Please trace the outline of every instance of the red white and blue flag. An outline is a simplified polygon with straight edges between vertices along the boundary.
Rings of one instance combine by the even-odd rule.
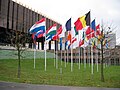
[[[44,30],[40,30],[34,35],[38,38],[43,37],[43,36],[45,32]]]
[[[37,22],[31,27],[29,31],[31,34],[36,33],[37,33],[38,31],[42,33],[39,34],[44,33],[45,33],[45,18],[43,18]],[[39,35],[38,33],[37,35]]]

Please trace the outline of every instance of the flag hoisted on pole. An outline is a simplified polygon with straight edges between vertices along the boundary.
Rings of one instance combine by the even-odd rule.
[[[66,46],[68,46],[68,41],[72,40],[71,39],[71,37],[69,33],[70,33],[71,29],[71,18],[68,20],[67,21],[65,25],[66,31],[67,31],[69,35],[68,34],[67,39],[65,43],[65,49],[66,51]],[[68,47],[67,49],[67,62],[68,60]],[[65,59],[65,67],[66,65],[66,58]],[[66,56],[66,54],[64,55]]]
[[[94,72],[93,67],[94,67],[93,64],[94,66],[93,57],[93,49],[95,49],[94,52],[96,53],[96,48],[95,48],[96,46],[95,45],[96,41],[95,37],[96,35],[96,31],[95,18],[91,23],[91,30],[95,32],[92,34],[94,34],[94,38],[93,35],[92,36],[93,37],[92,40],[93,45],[91,45],[91,57],[92,61],[90,62],[92,62],[91,73],[92,75],[94,73],[93,70]],[[96,57],[96,59],[97,59],[97,58]]]
[[[91,64],[92,62],[91,67],[91,72],[92,76],[94,72],[93,68],[94,68],[93,64],[94,66],[93,57],[93,46],[91,45]],[[90,27],[91,32],[93,30],[95,30],[95,21],[94,19],[91,23],[91,27],[90,25],[91,29]],[[91,43],[92,43],[92,38],[91,39]],[[92,37],[92,33],[91,36]]]
[[[47,62],[46,62],[46,26],[45,26],[45,71],[46,71],[46,68],[47,66],[46,65],[48,65],[46,64]],[[45,20],[45,23],[46,23],[46,20]],[[45,25],[46,25],[46,24]]]
[[[34,41],[34,45],[36,44],[36,40],[37,36],[38,38],[43,36],[43,35],[45,32],[45,18],[42,18],[42,19],[38,21],[29,29],[29,33],[32,34],[32,37]],[[34,46],[34,69],[35,67],[35,60],[36,56],[35,58],[36,54],[36,47]],[[38,34],[38,32],[39,32],[39,33]]]
[[[96,36],[99,36],[100,34],[100,27],[99,23],[96,27]],[[97,52],[97,57],[96,55],[97,59],[97,73],[99,71],[98,62],[98,50],[96,48]],[[97,47],[98,45],[98,41],[96,41],[97,43]]]
[[[31,34],[36,33],[39,31],[43,31],[44,34],[45,30],[45,18],[43,18],[37,22],[29,29],[29,33]]]
[[[54,42],[56,42],[55,44],[56,46],[55,45],[56,49],[56,69],[58,69],[58,41],[60,37],[64,36],[62,35],[63,29],[62,31],[62,26],[60,26],[56,31],[56,33],[53,37],[52,39],[57,41]],[[62,42],[59,44],[62,45]],[[63,38],[61,38],[61,39],[62,39]]]
[[[52,40],[56,33],[56,28],[57,30],[56,26],[58,25],[54,24],[53,25],[49,27],[46,31],[46,40],[48,43],[51,39]],[[54,49],[54,68],[55,66],[55,47]],[[55,45],[55,44],[54,43],[54,45]]]
[[[61,57],[61,67],[62,65],[62,38],[58,39],[61,41],[59,41],[60,47],[60,51],[61,55],[60,53]]]

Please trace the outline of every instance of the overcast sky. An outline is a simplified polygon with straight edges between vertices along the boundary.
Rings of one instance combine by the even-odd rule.
[[[37,12],[38,11],[44,15],[62,24],[63,26],[69,18],[72,18],[72,22],[75,22],[76,19],[81,16],[88,12],[90,9],[91,11],[91,17],[92,19],[90,20],[96,19],[96,23],[99,24],[99,23],[101,24],[102,20],[106,25],[107,23],[112,24],[113,27],[118,27],[113,31],[116,32],[117,44],[120,43],[120,0],[16,0],[14,1],[21,2],[24,6],[25,4],[28,8],[28,6],[34,10],[34,8]]]

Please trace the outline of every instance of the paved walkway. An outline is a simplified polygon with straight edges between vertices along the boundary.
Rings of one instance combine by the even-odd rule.
[[[26,84],[21,83],[23,84],[19,83],[3,82],[0,82],[0,90],[120,90],[120,88],[102,88],[88,87],[78,87],[64,86],[60,86],[46,85],[41,85],[27,84]]]

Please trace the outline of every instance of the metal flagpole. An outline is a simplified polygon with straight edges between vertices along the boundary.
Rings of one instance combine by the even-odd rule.
[[[34,46],[34,68],[35,70],[35,66],[36,54],[36,46]]]
[[[68,47],[67,49],[67,65],[68,63]]]
[[[65,55],[64,53],[65,59],[65,68],[66,66],[66,49],[65,51]]]
[[[82,49],[83,48],[80,49],[81,55],[81,60],[80,58],[81,62],[80,60],[82,66],[83,60]]]
[[[62,50],[60,50],[61,54],[61,67],[62,65]],[[62,49],[62,48],[61,47],[61,49]]]
[[[58,56],[57,58],[58,50],[57,52],[58,48],[57,43],[58,45],[57,41],[57,37],[55,41],[56,43],[55,42],[56,50],[56,69],[58,69]],[[56,32],[57,34],[57,29]]]
[[[96,48],[96,53],[97,65],[97,73],[98,71],[98,50]]]
[[[73,49],[73,45],[71,43],[71,72],[73,72],[73,53],[72,55],[73,52],[72,47]]]
[[[80,68],[80,46],[79,48],[79,70]]]
[[[86,69],[86,51],[84,46],[84,69]]]
[[[57,48],[57,40],[56,42],[56,69],[58,69],[58,60],[57,53],[58,55]]]
[[[89,57],[89,61],[88,59],[89,63],[89,68],[90,66],[90,59],[91,61],[90,56],[90,45],[88,48]]]
[[[91,44],[91,74],[93,74],[93,48]]]
[[[64,52],[64,56],[65,68],[66,66],[66,48],[65,46]]]
[[[56,51],[55,53],[55,47],[54,49],[54,68],[55,66],[55,62],[56,64],[55,59],[56,54],[55,55]]]
[[[80,52],[81,50],[79,46],[79,48],[79,70],[80,68]],[[80,37],[79,33],[78,32],[78,40],[80,40],[79,36]]]
[[[46,70],[46,31],[45,32],[45,48],[44,46],[45,50],[45,72]],[[46,28],[45,26],[45,31],[46,29]]]

